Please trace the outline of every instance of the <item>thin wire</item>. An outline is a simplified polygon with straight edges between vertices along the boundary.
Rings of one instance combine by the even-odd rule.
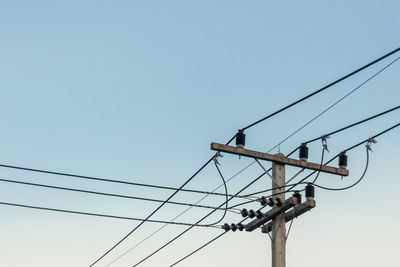
[[[355,88],[325,109],[306,123],[292,133],[272,148],[269,150],[272,150],[279,146],[293,136],[303,129],[318,118],[335,106],[352,94],[364,85],[370,81],[381,73],[389,67],[400,59],[400,57],[398,57],[392,61],[384,67],[377,72],[371,76],[366,80],[357,86]]]
[[[351,185],[345,187],[339,188],[331,188],[322,186],[314,183],[314,187],[315,186],[321,189],[333,191],[340,191],[349,189],[353,187],[363,180],[364,177],[367,171],[369,163],[369,151],[370,150],[366,149],[367,158],[366,161],[366,165],[362,175],[361,176],[356,182]]]
[[[65,187],[54,186],[50,185],[33,183],[20,181],[15,180],[3,179],[0,178],[0,182],[4,182],[32,186],[45,188],[59,190],[75,192],[91,194],[112,197],[116,197],[121,198],[138,200],[152,202],[162,203],[165,201],[163,200],[148,198],[133,196],[117,194],[101,192],[97,191],[85,190],[73,188]],[[201,208],[211,209],[215,209],[217,207],[187,203],[171,201],[167,201],[167,204],[186,206]],[[219,209],[222,210],[226,210],[224,209]]]
[[[290,223],[288,231],[286,235],[285,239],[287,242],[287,240],[289,236],[293,221],[295,220],[293,218]],[[269,235],[269,232],[268,233]]]
[[[7,202],[0,202],[0,205],[4,205],[9,206],[25,208],[49,211],[66,213],[70,214],[74,214],[90,216],[118,219],[137,221],[144,221],[145,219],[138,218],[132,217],[121,216],[105,214],[95,213],[84,212],[71,210],[60,209],[29,205],[19,204]],[[186,226],[211,227],[212,227],[220,229],[220,227],[211,225],[203,225],[197,224],[195,225],[190,223],[174,222],[172,223],[176,225]],[[166,223],[166,221],[158,220],[146,220],[147,222],[154,223]]]
[[[367,68],[388,57],[400,51],[400,47],[399,47],[379,58],[369,63],[350,73],[321,88],[306,96],[294,102],[263,118],[241,129],[245,130],[258,124],[265,120],[266,120],[279,113],[303,101],[319,93],[340,82],[350,77]]]

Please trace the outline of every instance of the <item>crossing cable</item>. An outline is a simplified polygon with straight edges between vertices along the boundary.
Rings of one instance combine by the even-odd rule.
[[[165,224],[148,235],[145,238],[138,242],[133,246],[106,265],[106,266],[110,266],[112,264],[117,261],[128,253],[147,240],[153,236],[164,228],[170,224],[167,223]],[[247,165],[246,167],[242,169],[227,180],[226,179],[226,183],[231,181],[248,168],[251,166]],[[193,207],[189,207],[183,211],[173,218],[171,221],[172,222],[174,221],[190,210]],[[209,196],[208,194],[197,201],[195,204],[199,203]],[[221,184],[212,191],[213,192],[214,192],[223,186],[223,184]]]
[[[205,247],[209,245],[215,241],[220,238],[227,233],[227,231],[220,234],[200,247],[188,254],[171,265],[169,267],[174,266],[191,256]],[[400,123],[398,123],[377,134],[372,137],[373,138],[376,138],[400,126]],[[369,140],[372,138],[369,138],[367,139],[362,141],[350,147],[343,151],[345,152],[349,151],[363,144]],[[318,171],[314,171],[314,172],[307,176],[297,183],[297,185],[303,184],[306,179]],[[339,155],[338,153],[337,155],[324,164],[324,165],[328,164],[338,157]],[[244,218],[244,219],[240,221],[240,223],[244,222],[247,218]],[[294,186],[289,189],[290,190],[294,188]]]
[[[390,52],[375,60],[367,64],[348,74],[336,80],[321,88],[302,98],[288,105],[269,115],[241,129],[243,130],[243,131],[258,124],[287,109],[313,96],[346,79],[369,67],[390,56],[400,51],[400,47],[398,47]]]
[[[66,187],[54,186],[51,185],[34,183],[15,180],[4,179],[0,178],[0,182],[19,184],[30,186],[46,188],[59,190],[76,192],[90,194],[105,196],[109,197],[113,197],[129,199],[152,202],[163,203],[164,200],[149,198],[134,196],[117,194],[95,191],[79,189]],[[212,206],[202,205],[172,201],[168,201],[167,204],[195,207],[199,208],[212,209],[217,208]],[[221,208],[220,210],[225,210],[225,208]]]
[[[127,220],[136,221],[143,221],[146,219],[131,217],[112,215],[107,214],[95,213],[86,212],[71,210],[60,209],[45,207],[29,205],[19,204],[7,202],[0,202],[0,205],[10,206],[24,208],[57,212],[72,214],[101,217],[108,218]],[[218,226],[207,224],[204,225],[198,224],[195,225],[190,223],[177,222],[169,222],[172,224],[184,226],[203,227],[211,227],[220,229],[222,229]],[[146,220],[147,222],[152,223],[165,223],[168,221],[158,220]]]

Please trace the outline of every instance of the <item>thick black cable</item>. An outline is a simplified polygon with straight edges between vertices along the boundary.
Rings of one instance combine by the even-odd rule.
[[[319,93],[340,82],[354,75],[384,59],[400,51],[400,47],[398,47],[390,52],[375,60],[367,64],[348,74],[336,80],[306,96],[286,106],[267,116],[241,129],[245,130],[258,124],[265,120],[266,120],[283,111],[309,98]]]
[[[173,266],[181,262],[185,259],[194,254],[205,247],[209,245],[227,233],[228,232],[224,232],[206,243],[199,248],[190,253],[179,260],[170,266]],[[372,138],[376,138],[394,129],[399,126],[400,126],[400,122],[373,136]],[[367,139],[362,141],[350,147],[345,150],[346,152],[351,150],[368,141],[370,138]],[[316,172],[315,170],[314,172],[304,178],[289,189],[290,190],[294,188],[296,186],[300,184],[303,184],[305,180]],[[338,153],[337,155],[324,164],[326,165],[335,159],[340,155]],[[241,222],[245,221],[248,218],[244,218]]]
[[[321,158],[320,163],[320,167],[315,178],[314,179],[312,183],[315,183],[317,180],[321,172],[323,164],[324,156],[325,148],[322,148]]]
[[[362,120],[346,126],[337,130],[331,132],[327,134],[324,135],[326,136],[330,136],[335,134],[353,127],[366,122],[368,121],[379,117],[394,111],[400,108],[400,105],[385,111],[372,116]],[[313,139],[303,143],[310,143],[318,140],[322,137],[318,137]]]
[[[143,201],[162,203],[164,202],[164,200],[149,198],[133,196],[125,195],[95,191],[79,189],[66,187],[54,186],[51,185],[34,183],[21,181],[5,179],[0,178],[0,182],[5,182],[9,183],[20,184],[30,186],[59,190],[82,193],[98,195],[110,197],[114,197],[121,198],[138,200]],[[212,209],[217,208],[210,206],[202,205],[187,203],[171,201],[167,201],[167,204],[171,204],[175,205],[195,207],[199,208]],[[226,209],[222,209],[220,210],[224,210]]]
[[[71,210],[60,209],[28,205],[20,204],[5,202],[0,202],[0,205],[4,205],[9,206],[25,208],[49,211],[66,213],[70,214],[74,214],[90,216],[109,218],[136,221],[144,221],[145,219],[138,218],[132,217],[121,216],[105,214],[95,213],[84,212]],[[203,225],[197,224],[195,225],[190,223],[176,222],[172,222],[172,224],[184,226],[203,227],[212,227],[220,229],[221,228],[216,226],[210,225]],[[148,220],[148,219],[145,221],[152,223],[165,223],[168,221],[156,220]]]

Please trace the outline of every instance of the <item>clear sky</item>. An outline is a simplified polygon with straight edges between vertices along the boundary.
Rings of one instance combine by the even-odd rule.
[[[0,3],[0,163],[116,179],[178,187],[192,175],[212,154],[209,148],[211,142],[226,142],[240,128],[296,100],[399,46],[400,5],[397,1],[122,1],[4,1]],[[377,139],[366,176],[358,186],[343,192],[316,191],[317,208],[294,221],[287,243],[287,266],[353,267],[398,266],[399,230],[398,196],[399,128]],[[24,209],[0,205],[1,218],[0,237],[0,266],[88,266],[138,224],[136,222]],[[400,104],[400,62],[397,62],[303,130],[281,145],[280,151],[286,153],[305,141]],[[144,218],[160,204],[0,183],[0,202],[7,202]],[[397,54],[325,92],[246,131],[248,148],[266,151],[323,110],[396,58]],[[229,233],[177,266],[271,266],[270,240],[264,233]],[[166,199],[171,192],[4,169],[0,169],[0,179],[10,179],[161,199]],[[222,230],[211,228],[195,228],[140,266],[167,266],[219,234]],[[329,149],[327,159],[344,149],[400,121],[399,111],[328,139]],[[109,266],[131,266],[187,228],[180,226],[168,226]],[[365,166],[365,148],[360,147],[348,153],[350,177],[342,179],[323,173],[318,180],[321,185],[339,187],[350,184],[359,178]],[[157,224],[147,223],[97,265],[105,266],[158,228]],[[214,166],[210,165],[186,187],[209,191],[222,184]],[[228,193],[236,193],[263,171],[254,165],[228,183]],[[220,160],[222,173],[229,179],[251,160],[227,155]],[[153,219],[170,220],[186,208],[167,205]],[[209,211],[201,209],[192,209],[177,221],[195,222]],[[269,178],[265,177],[244,192],[248,193],[272,187]],[[321,143],[317,142],[310,146],[310,161],[320,161]],[[173,200],[195,202],[202,196],[180,192]],[[223,203],[223,197],[211,197],[201,203],[214,206]],[[242,220],[238,214],[230,213],[222,222],[234,223]],[[219,220],[223,212],[218,212],[204,222]],[[287,175],[293,175],[297,170],[288,166]],[[256,204],[243,207],[259,208]]]

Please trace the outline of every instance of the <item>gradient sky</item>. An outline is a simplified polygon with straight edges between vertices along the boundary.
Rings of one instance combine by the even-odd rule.
[[[212,154],[209,148],[211,142],[226,142],[240,128],[296,100],[399,46],[400,5],[398,1],[298,1],[279,3],[272,1],[38,1],[3,1],[0,5],[0,124],[0,163],[177,187],[189,178]],[[352,267],[398,266],[399,217],[397,199],[400,184],[398,174],[400,128],[378,138],[371,154],[367,175],[358,186],[343,192],[316,191],[317,208],[295,220],[287,242],[287,266]],[[31,210],[0,205],[1,218],[0,237],[0,266],[87,266],[136,226],[135,222]],[[302,142],[399,105],[400,62],[397,62],[310,125],[281,145],[280,152],[287,153]],[[145,218],[159,204],[66,192],[0,183],[0,202],[7,202]],[[396,58],[397,54],[325,92],[247,131],[247,148],[266,151],[323,110]],[[230,233],[177,266],[271,266],[270,240],[264,233]],[[0,178],[26,181],[162,199],[166,199],[172,192],[109,184],[0,168]],[[195,228],[140,266],[167,266],[219,234],[222,230],[211,228]],[[397,123],[400,116],[398,111],[382,118],[334,136],[328,140],[330,150],[327,159],[344,149]],[[186,228],[181,226],[168,226],[110,266],[131,266]],[[348,153],[350,177],[342,179],[323,173],[318,180],[321,185],[339,187],[351,184],[360,177],[366,162],[365,150],[362,146]],[[161,226],[147,223],[97,265],[105,266]],[[186,187],[211,191],[221,183],[214,166],[210,165]],[[229,179],[251,160],[227,155],[220,160],[222,173]],[[228,183],[229,193],[235,193],[263,171],[254,165]],[[153,219],[170,220],[186,208],[167,205]],[[177,220],[194,223],[209,210],[193,209]],[[272,182],[266,176],[250,188],[247,193],[270,188]],[[310,146],[310,161],[320,161],[321,143],[317,142]],[[174,201],[196,202],[202,195],[179,193]],[[223,202],[222,197],[211,197],[202,203],[215,206]],[[223,222],[238,222],[242,218],[230,212]],[[223,214],[219,212],[204,222],[216,222]],[[287,167],[288,177],[296,172],[295,168]],[[258,208],[258,204],[243,207]]]

